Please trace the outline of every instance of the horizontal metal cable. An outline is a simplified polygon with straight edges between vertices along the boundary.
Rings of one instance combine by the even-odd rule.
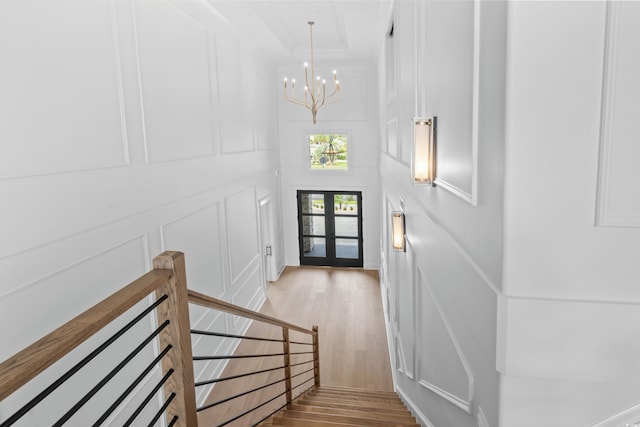
[[[56,422],[53,425],[53,427],[58,427],[63,425],[67,421],[79,410],[118,373],[141,351],[164,329],[169,325],[170,321],[167,319],[150,335],[144,340],[132,351],[117,365],[108,373],[67,412]]]
[[[152,390],[145,398],[123,425],[123,427],[129,427],[133,422],[155,395],[174,372],[174,368],[171,368],[156,385]]]
[[[125,325],[102,344],[61,376],[53,383],[32,399],[3,423],[1,427],[6,427],[10,426],[20,419],[29,411],[67,381],[71,377],[101,353],[109,346],[130,329],[149,313],[167,299],[168,295],[164,295]]]
[[[259,408],[264,406],[269,403],[286,394],[286,390],[276,396],[258,405],[253,408],[246,411],[223,423],[218,425],[217,427],[221,427],[226,425],[250,413]]]
[[[235,359],[250,358],[269,357],[278,356],[282,356],[286,353],[274,353],[272,354],[268,354],[246,355],[235,355],[213,356],[193,356],[193,361],[212,360]]]
[[[298,398],[314,388],[315,386],[315,384],[313,384],[305,390],[300,393],[293,398],[292,400],[294,400],[298,399]],[[303,382],[302,384],[304,384]]]
[[[308,354],[314,354],[314,352],[312,351],[310,352],[290,352],[291,355],[295,355]]]
[[[302,342],[294,341],[290,341],[290,344],[307,345],[313,345],[313,343]]]
[[[311,378],[291,388],[291,390],[293,390],[310,381],[314,380],[314,377]]]
[[[221,337],[232,338],[252,340],[264,341],[277,342],[284,342],[284,340],[280,339],[260,338],[262,337],[245,336],[232,334],[222,333],[210,331],[194,330],[189,331],[193,334],[200,335],[214,336]]]
[[[168,425],[168,427],[170,427],[174,426],[179,419],[180,418],[176,415],[174,415],[173,419],[171,421]]]
[[[195,383],[195,387],[198,387],[204,385],[230,380],[239,378],[258,374],[277,370],[285,368],[284,364],[283,366],[252,372],[241,374],[220,378],[209,380],[197,382]]]
[[[157,421],[162,415],[170,404],[174,399],[176,397],[176,393],[174,392],[173,391],[169,397],[160,408],[156,413],[149,424],[148,423],[148,427],[153,427],[154,425]]]
[[[285,379],[281,379],[259,387],[249,390],[239,394],[234,395],[216,402],[209,404],[199,408],[197,408],[197,412],[207,409],[237,398],[251,393],[268,387],[275,384],[286,381]]]
[[[160,361],[168,352],[168,351],[172,349],[172,345],[169,344],[153,361],[149,364],[116,400],[102,415],[93,425],[93,427],[96,427],[101,425],[125,399],[146,376]]]
[[[293,364],[290,364],[291,367],[302,365],[310,363],[313,363],[314,361],[315,360],[311,360],[307,361]]]
[[[263,418],[256,423],[252,425],[252,427],[256,427],[257,426],[261,423],[269,418],[287,406],[288,403],[285,403],[285,404],[281,406]],[[285,391],[279,396],[286,394],[286,391]]]
[[[315,369],[313,368],[310,369],[291,376],[291,380],[292,379],[299,376],[312,371]]]

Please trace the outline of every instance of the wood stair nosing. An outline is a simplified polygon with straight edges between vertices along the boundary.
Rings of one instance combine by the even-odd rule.
[[[315,413],[338,414],[357,417],[368,417],[381,420],[396,420],[406,422],[416,422],[415,418],[406,409],[394,411],[382,410],[371,410],[371,408],[366,408],[364,411],[359,408],[338,408],[315,406],[293,403],[291,409],[298,411],[302,411]]]
[[[273,421],[273,426],[304,427],[334,427],[338,426],[343,427],[420,427],[417,423],[410,424],[401,424],[385,422],[379,423],[369,420],[352,420],[351,422],[336,420],[324,420],[303,418],[281,417],[276,417]]]
[[[311,396],[307,396],[299,401],[301,403],[318,406],[328,406],[333,407],[333,405],[357,405],[366,408],[373,408],[396,409],[396,408],[406,410],[406,408],[402,402],[382,402],[360,401],[350,401],[346,399]]]
[[[405,403],[399,398],[379,397],[360,396],[350,395],[337,395],[324,392],[313,392],[307,395],[309,397],[315,397],[321,399],[343,400],[357,402],[373,402],[397,404],[401,404]]]
[[[326,394],[334,396],[357,397],[367,399],[394,400],[400,400],[400,397],[395,393],[367,393],[349,392],[343,391],[327,390],[323,388],[320,388],[310,391],[310,393],[319,394]]]
[[[372,415],[366,415],[362,417],[358,416],[351,416],[339,414],[330,414],[315,412],[299,411],[290,409],[285,412],[287,413],[280,416],[284,417],[302,419],[306,420],[325,421],[333,422],[338,424],[343,423],[349,425],[367,426],[371,427],[410,426],[416,426],[416,420],[406,421],[406,422],[398,420],[381,420],[376,418]],[[275,418],[277,421],[278,417]]]

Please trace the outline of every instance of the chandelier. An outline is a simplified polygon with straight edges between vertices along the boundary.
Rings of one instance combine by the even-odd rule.
[[[337,71],[333,69],[334,91],[329,95],[326,94],[326,79],[321,79],[321,77],[315,75],[313,48],[313,36],[312,29],[315,21],[308,21],[310,31],[311,65],[311,76],[309,76],[308,63],[304,63],[305,82],[304,91],[304,98],[296,98],[295,79],[291,79],[291,88],[288,92],[288,79],[284,77],[284,94],[287,101],[305,107],[311,111],[313,123],[315,125],[318,110],[325,104],[331,104],[338,101],[340,94],[340,85],[337,79]]]

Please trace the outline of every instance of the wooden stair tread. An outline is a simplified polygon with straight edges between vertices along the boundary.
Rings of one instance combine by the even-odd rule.
[[[335,408],[305,405],[293,403],[291,409],[302,412],[331,414],[347,416],[359,418],[368,418],[378,420],[388,420],[415,423],[415,418],[406,411],[406,408],[403,412],[399,411],[394,411],[392,412],[383,410],[377,411],[373,411],[369,409],[365,410],[361,410],[357,408],[350,409],[342,408]]]
[[[347,399],[312,396],[311,395],[303,398],[300,403],[309,404],[319,406],[348,405],[352,406],[355,405],[366,408],[380,408],[391,409],[398,408],[406,411],[406,408],[402,402],[393,402],[371,401],[351,401]]]
[[[351,392],[331,390],[321,388],[309,392],[310,394],[321,395],[327,395],[332,396],[358,399],[379,400],[388,400],[401,402],[400,397],[395,393],[383,392],[385,393],[370,393],[372,392],[365,393]]]
[[[261,424],[262,426],[303,427],[333,427],[337,426],[350,427],[419,427],[416,420],[396,393],[387,391],[363,390],[344,387],[324,386],[312,390],[297,399],[292,403],[290,408],[283,409]]]

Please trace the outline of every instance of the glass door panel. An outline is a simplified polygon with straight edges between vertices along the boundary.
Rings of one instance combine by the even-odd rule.
[[[325,191],[311,192],[298,190],[298,209],[300,260],[301,265],[309,265],[348,266],[362,267],[363,263],[362,240],[361,192],[337,192]],[[325,209],[330,206],[334,208]]]

